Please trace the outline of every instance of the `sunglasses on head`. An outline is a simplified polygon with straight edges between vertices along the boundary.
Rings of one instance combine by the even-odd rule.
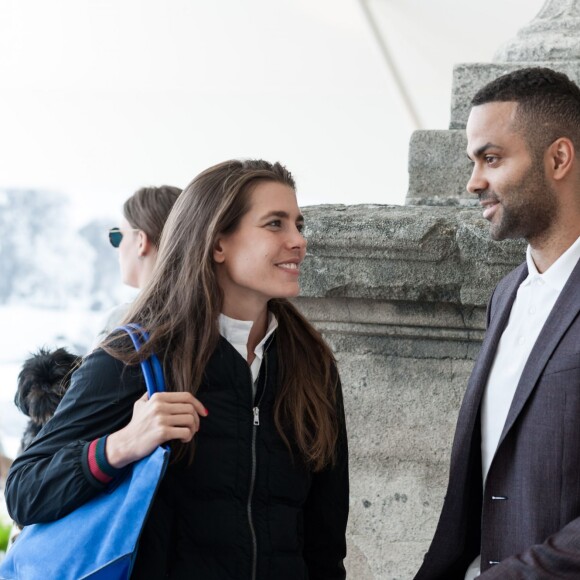
[[[109,230],[108,234],[110,243],[114,248],[118,248],[123,238],[123,233],[120,228],[114,227]],[[128,231],[140,231],[136,228],[132,228]]]

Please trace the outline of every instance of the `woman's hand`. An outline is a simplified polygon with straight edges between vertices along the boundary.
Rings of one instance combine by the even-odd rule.
[[[172,440],[179,440],[185,443],[189,442],[200,428],[200,417],[206,417],[208,412],[200,401],[189,392],[165,392],[154,394],[149,401],[147,392],[135,402],[131,421],[122,429],[108,436],[106,443],[106,458],[112,467],[121,468],[148,455],[156,449],[159,445]]]

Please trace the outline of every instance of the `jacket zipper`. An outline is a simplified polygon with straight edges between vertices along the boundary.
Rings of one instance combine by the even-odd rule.
[[[266,389],[268,377],[267,350],[271,341],[264,346],[264,369],[265,371],[263,387],[259,400],[256,402],[253,396],[252,403],[256,403],[252,408],[253,417],[251,454],[252,454],[251,474],[250,485],[247,503],[247,513],[249,526],[252,542],[252,569],[251,580],[256,580],[257,574],[257,539],[253,521],[252,506],[252,499],[255,485],[256,471],[257,466],[256,447],[257,429],[260,425],[259,416],[259,407],[261,403]],[[253,379],[249,366],[248,369],[251,391],[253,394]],[[260,371],[256,380],[256,384],[259,385]]]

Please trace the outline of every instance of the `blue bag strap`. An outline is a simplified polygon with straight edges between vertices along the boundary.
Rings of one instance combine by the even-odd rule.
[[[156,354],[152,353],[148,359],[152,367],[158,392],[163,392],[166,390],[163,370],[162,366]],[[127,326],[141,333],[141,342],[144,343],[149,340],[149,335],[147,331],[137,323],[128,323]]]
[[[166,390],[162,366],[156,354],[152,353],[149,358],[144,360],[140,363],[145,380],[149,399],[156,392],[163,392]],[[139,351],[141,347],[149,338],[149,334],[139,325],[135,323],[129,323],[114,330],[124,330],[128,334],[132,341],[136,350]]]

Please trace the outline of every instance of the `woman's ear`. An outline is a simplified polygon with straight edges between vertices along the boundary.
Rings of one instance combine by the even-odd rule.
[[[549,167],[552,175],[552,178],[559,181],[568,175],[574,163],[575,157],[575,150],[574,145],[571,140],[565,137],[558,138],[550,146],[547,151]]]
[[[225,254],[224,250],[222,246],[222,238],[218,238],[215,243],[214,245],[213,254],[213,258],[216,263],[223,263],[225,260]]]
[[[152,246],[151,242],[148,237],[146,233],[139,229],[138,234],[138,257],[141,259],[150,253]]]

